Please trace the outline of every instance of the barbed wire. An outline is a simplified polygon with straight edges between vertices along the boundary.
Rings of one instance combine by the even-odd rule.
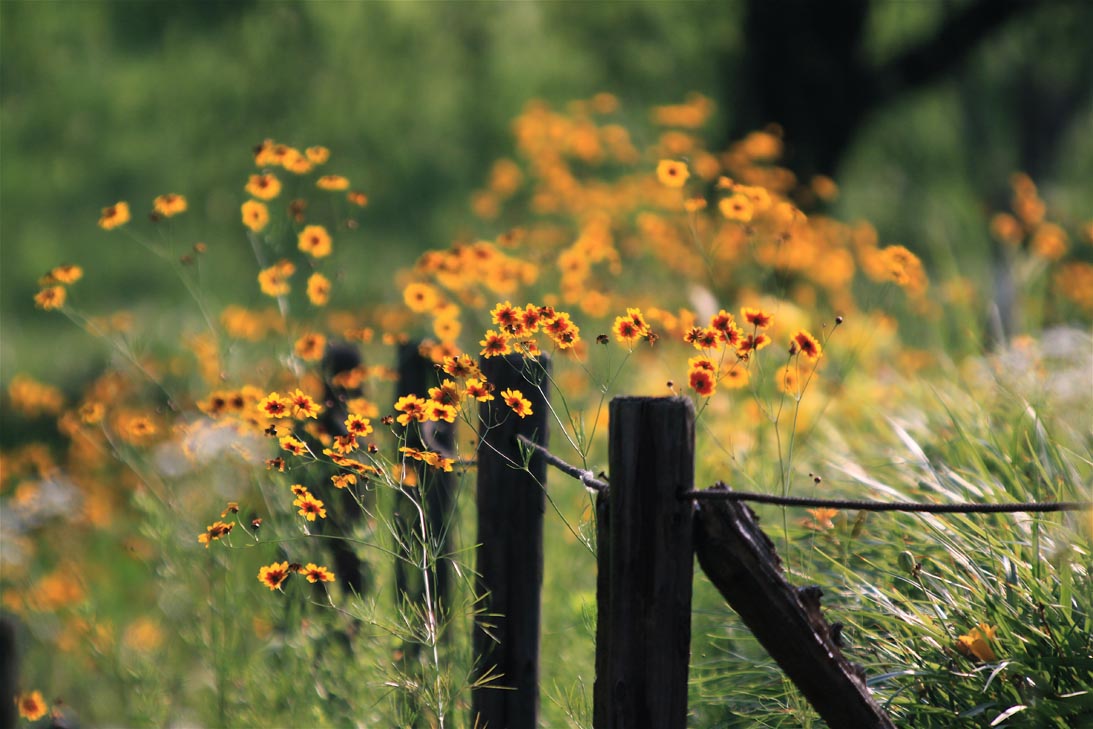
[[[1093,510],[1093,501],[1022,502],[982,504],[969,503],[949,504],[910,502],[882,502],[867,500],[818,498],[782,496],[732,490],[726,483],[719,481],[708,490],[691,490],[680,494],[680,498],[698,501],[740,501],[792,507],[810,507],[882,512],[949,513],[1033,513],[1087,511]],[[591,471],[574,466],[561,459],[542,446],[521,435],[516,435],[520,444],[540,454],[548,464],[579,481],[588,488],[598,492],[608,490],[609,485],[606,481],[597,479]]]

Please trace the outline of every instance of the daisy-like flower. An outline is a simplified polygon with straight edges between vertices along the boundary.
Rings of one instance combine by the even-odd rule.
[[[184,196],[174,193],[168,193],[156,197],[153,202],[153,206],[155,213],[165,218],[168,218],[186,211],[187,209],[187,201]]]
[[[527,304],[520,313],[520,320],[523,331],[526,336],[533,334],[539,329],[542,320],[542,316],[540,308],[532,304]]]
[[[741,358],[745,358],[753,351],[758,351],[771,344],[771,338],[765,334],[759,334],[755,335],[747,335],[740,343],[737,347],[737,353]]]
[[[278,590],[291,573],[288,561],[277,563],[273,563],[269,565],[261,567],[258,574],[258,580],[268,587],[271,591]]]
[[[337,488],[342,489],[357,484],[358,480],[357,475],[350,473],[346,474],[336,474],[331,477],[332,484]]]
[[[661,160],[658,164],[656,171],[657,177],[661,184],[667,187],[674,188],[679,188],[683,187],[690,175],[686,164],[675,160]]]
[[[346,196],[348,202],[359,207],[365,207],[368,203],[368,198],[365,193],[357,191],[349,191]]]
[[[442,362],[442,368],[445,373],[458,378],[472,378],[479,377],[480,373],[477,363],[468,355],[463,354],[457,356],[445,357]]]
[[[277,177],[272,174],[251,174],[245,189],[247,193],[256,198],[263,200],[270,200],[277,197],[281,193],[282,187],[281,183]]]
[[[356,437],[365,437],[373,433],[373,427],[369,419],[358,414],[351,414],[344,420],[344,425],[348,433]]]
[[[472,397],[478,401],[483,402],[493,400],[492,385],[482,380],[475,378],[466,379],[465,388],[466,395]]]
[[[35,295],[34,299],[36,307],[47,311],[59,309],[64,305],[66,298],[66,289],[62,286],[49,286],[41,290]]]
[[[570,349],[579,341],[579,328],[571,320],[568,313],[558,312],[546,322],[544,330],[560,350]]]
[[[347,454],[352,452],[357,449],[359,445],[356,437],[350,434],[335,436],[332,445],[332,450],[340,454]]]
[[[832,520],[838,514],[838,510],[824,507],[809,509],[806,511],[812,515],[814,521],[810,522],[806,522],[806,526],[815,529],[834,529],[834,524]]]
[[[612,327],[616,341],[632,346],[633,342],[639,339],[643,336],[643,332],[636,326],[630,318],[622,316],[617,316]]]
[[[207,549],[213,541],[218,540],[230,533],[234,527],[235,522],[227,523],[221,521],[217,521],[206,527],[206,532],[198,536],[198,542],[204,544]]]
[[[257,405],[258,409],[265,417],[272,418],[284,418],[289,417],[292,411],[292,403],[291,399],[281,396],[279,392],[271,392],[262,400]]]
[[[748,370],[740,366],[733,366],[723,373],[721,380],[728,389],[739,389],[747,386],[750,380],[750,375]]]
[[[254,232],[259,232],[265,228],[269,221],[269,211],[265,204],[254,200],[248,200],[242,204],[241,208],[242,220],[245,226]]]
[[[439,301],[439,295],[436,289],[432,286],[426,283],[418,282],[407,284],[403,292],[403,297],[406,304],[414,313],[423,313],[431,310],[436,307]]]
[[[308,563],[298,572],[305,577],[309,583],[326,582],[333,582],[335,578],[334,574],[324,566],[319,566],[313,563]]]
[[[308,452],[306,444],[292,436],[285,436],[279,439],[279,444],[282,449],[296,456],[302,456]]]
[[[73,264],[64,264],[51,269],[47,277],[49,282],[69,285],[76,282],[83,277],[83,270],[80,266]]]
[[[453,380],[445,379],[439,387],[430,388],[428,392],[430,400],[439,404],[449,406],[458,406],[462,398],[461,394],[458,387]]]
[[[295,272],[296,268],[294,264],[287,260],[283,260],[259,272],[258,277],[262,293],[272,297],[287,295],[291,289],[288,280]]]
[[[338,191],[349,189],[349,181],[345,176],[333,175],[325,175],[319,178],[316,182],[316,186],[320,189]]]
[[[705,397],[710,397],[716,389],[716,379],[712,371],[702,368],[694,368],[689,371],[688,376],[689,386],[698,394]]]
[[[315,165],[320,165],[325,163],[329,160],[330,154],[329,149],[323,146],[312,146],[305,149],[305,155],[310,162]]]
[[[483,357],[490,358],[496,356],[501,356],[511,353],[511,348],[508,337],[503,332],[499,333],[493,330],[487,330],[483,338],[480,342],[482,349],[480,353]]]
[[[697,349],[704,350],[715,349],[721,340],[721,334],[718,330],[707,327],[699,329],[692,339],[693,346]]]
[[[47,712],[48,707],[40,691],[35,690],[31,692],[19,694],[15,699],[19,715],[29,721],[33,722],[43,717]]]
[[[525,398],[520,390],[510,389],[502,390],[500,394],[506,405],[514,411],[519,417],[523,418],[532,413],[532,405],[530,401]]]
[[[822,354],[822,347],[818,340],[805,330],[799,330],[792,336],[791,347],[791,352],[795,353],[799,352],[812,361],[819,359]]]
[[[744,195],[737,193],[725,198],[721,199],[718,205],[720,211],[726,219],[744,223],[750,222],[754,214],[754,205],[751,199]]]
[[[320,225],[307,225],[298,235],[298,249],[315,258],[322,258],[330,255],[332,248],[331,238],[324,227]]]
[[[985,622],[981,622],[967,633],[958,637],[956,648],[963,654],[985,662],[997,660],[997,656],[989,643],[996,639],[996,629]]]
[[[127,202],[121,201],[103,209],[98,225],[105,230],[111,230],[127,223],[131,218],[130,210]]]
[[[458,410],[456,406],[448,405],[431,400],[426,402],[426,419],[433,422],[442,421],[450,423],[454,422],[458,414]]]
[[[299,514],[309,521],[314,521],[318,518],[326,518],[326,511],[324,507],[324,503],[309,493],[298,496],[294,501],[292,505],[299,508]]]
[[[316,418],[322,409],[311,397],[297,388],[296,391],[287,397],[291,404],[293,417],[299,419],[312,418]]]
[[[518,336],[522,334],[522,326],[521,311],[518,307],[513,307],[509,300],[502,303],[498,303],[490,313],[493,322],[504,332],[509,334]]]
[[[760,309],[751,307],[742,307],[741,312],[742,316],[746,321],[757,329],[763,329],[771,327],[773,316],[769,313]]]
[[[402,414],[397,417],[398,423],[403,426],[407,426],[411,420],[423,422],[427,419],[428,415],[426,407],[426,401],[415,395],[411,394],[399,398],[394,405],[394,409]]]
[[[331,282],[321,273],[315,272],[308,278],[307,285],[307,295],[311,304],[315,306],[324,306],[328,303],[331,289]]]
[[[317,361],[321,359],[325,351],[326,345],[326,339],[325,335],[314,333],[303,334],[295,343],[294,348],[295,353],[302,359],[306,361]]]

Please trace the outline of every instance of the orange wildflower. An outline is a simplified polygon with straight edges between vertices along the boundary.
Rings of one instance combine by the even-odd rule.
[[[321,410],[321,407],[308,395],[304,393],[299,389],[296,389],[294,393],[288,397],[291,404],[293,417],[298,419],[309,418],[316,418]]]
[[[293,502],[293,506],[299,507],[299,514],[304,517],[307,521],[315,521],[317,518],[326,519],[326,512],[323,502],[309,493],[298,496]]]
[[[332,248],[331,238],[324,227],[320,225],[307,225],[298,235],[298,249],[316,258],[322,258],[330,255]]]
[[[312,305],[317,306],[325,306],[329,300],[331,286],[331,282],[321,273],[315,272],[308,278],[307,285],[307,296]]]
[[[822,354],[822,347],[818,340],[805,330],[799,330],[793,335],[790,352],[795,355],[798,352],[806,356],[810,360],[816,361]]]
[[[289,563],[286,561],[278,563],[274,563],[260,568],[258,576],[259,581],[266,585],[271,591],[279,589],[290,574]]]
[[[324,175],[317,180],[316,185],[319,188],[325,190],[332,190],[337,191],[349,189],[349,180],[343,176],[337,175]]]
[[[305,153],[308,160],[315,165],[321,165],[328,161],[330,154],[329,149],[323,146],[312,146],[305,149]]]
[[[427,418],[426,401],[415,395],[411,394],[399,398],[394,405],[394,409],[402,414],[397,417],[398,423],[404,426],[408,426],[409,422],[413,420],[420,422],[424,422]]]
[[[128,222],[131,218],[129,207],[127,203],[123,201],[102,209],[102,214],[97,224],[105,230],[111,230]]]
[[[281,183],[275,175],[266,173],[268,174],[254,174],[249,176],[248,182],[245,188],[246,192],[256,198],[263,200],[270,200],[277,197],[281,193],[282,187]]]
[[[241,205],[242,220],[245,226],[254,232],[259,232],[265,228],[269,221],[269,215],[268,208],[263,203],[252,200],[249,200]]]
[[[29,693],[23,693],[18,695],[15,699],[19,715],[29,721],[33,722],[43,717],[47,712],[47,705],[39,691],[36,690]]]
[[[319,566],[313,563],[307,563],[299,572],[307,579],[309,583],[326,582],[333,582],[335,578],[334,574],[330,570],[324,566]]]
[[[661,160],[658,164],[656,171],[657,177],[662,185],[672,188],[680,188],[684,186],[690,174],[685,163],[672,160]]]
[[[757,329],[765,329],[771,326],[773,319],[772,315],[760,309],[749,307],[743,307],[741,311],[743,318]]]
[[[302,359],[306,361],[317,361],[321,359],[325,351],[326,345],[326,339],[325,335],[314,333],[303,334],[295,343],[294,348],[295,353]]]
[[[532,413],[532,405],[530,401],[525,398],[520,390],[510,389],[502,390],[500,394],[506,405],[512,409],[519,417],[523,418]]]
[[[230,533],[234,526],[235,522],[227,523],[221,521],[217,521],[206,527],[206,533],[198,535],[198,542],[204,544],[207,549],[213,541],[218,540]]]
[[[66,289],[62,286],[49,286],[41,290],[35,295],[34,299],[36,307],[45,310],[55,310],[60,308],[64,305],[66,298]]]
[[[187,209],[187,201],[184,196],[174,193],[169,193],[155,197],[153,203],[155,213],[165,218],[168,218],[186,211]]]
[[[482,349],[479,353],[484,357],[489,358],[509,354],[511,349],[508,338],[504,333],[499,333],[493,330],[488,330],[480,342]]]
[[[263,400],[258,403],[258,409],[265,417],[272,418],[288,418],[291,412],[292,402],[290,399],[282,397],[278,392],[271,392]]]
[[[291,290],[287,280],[295,273],[296,268],[294,264],[284,259],[273,265],[260,271],[258,277],[262,293],[272,297],[284,296]]]

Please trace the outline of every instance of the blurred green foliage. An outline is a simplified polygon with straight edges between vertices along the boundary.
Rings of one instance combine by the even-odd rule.
[[[418,252],[461,236],[493,235],[468,213],[467,196],[485,178],[490,161],[510,151],[509,122],[533,96],[558,104],[603,90],[618,93],[632,119],[643,118],[650,104],[674,102],[693,89],[717,99],[720,112],[711,139],[727,142],[736,109],[747,102],[736,81],[746,42],[741,29],[747,3],[590,3],[22,2],[0,4],[0,200],[2,365],[5,382],[15,370],[32,370],[49,380],[71,379],[79,364],[55,353],[87,350],[85,334],[56,332],[54,318],[32,308],[36,279],[58,262],[79,262],[89,273],[73,296],[94,313],[176,301],[184,291],[124,235],[108,235],[94,226],[101,207],[125,198],[142,217],[154,196],[171,190],[189,196],[191,212],[171,223],[178,239],[209,243],[209,289],[255,302],[254,267],[237,216],[252,146],[268,136],[295,145],[324,144],[334,152],[329,171],[345,174],[372,198],[365,220],[369,266],[345,272],[364,300],[386,295],[390,275]],[[997,203],[1009,172],[1021,166],[1021,79],[1065,99],[1087,77],[1093,62],[1072,29],[1088,12],[1077,6],[1051,6],[987,39],[959,74],[876,113],[844,162],[840,215],[874,220],[884,240],[904,243],[940,266],[970,272],[989,269],[985,212]],[[1086,102],[1052,145],[1060,150],[1046,197],[1072,219],[1087,217],[1093,164],[1093,113]],[[943,4],[877,3],[870,13],[864,58],[883,58],[934,29],[947,11]]]

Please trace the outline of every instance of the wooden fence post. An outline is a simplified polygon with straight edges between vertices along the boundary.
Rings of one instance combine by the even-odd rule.
[[[480,411],[477,488],[478,534],[476,594],[483,597],[474,625],[473,644],[479,676],[498,676],[489,685],[472,687],[472,726],[482,729],[536,729],[539,704],[540,595],[543,577],[543,521],[545,506],[546,463],[540,455],[528,455],[515,440],[518,434],[546,447],[548,436],[549,360],[545,355],[528,361],[518,355],[481,359],[482,374],[493,387],[494,400],[482,404]],[[502,389],[518,389],[532,404],[532,414],[521,419],[501,398]]]
[[[696,552],[702,569],[766,650],[777,662],[831,729],[893,729],[894,725],[872,697],[860,668],[856,668],[842,655],[833,632],[820,611],[820,588],[793,588],[785,578],[773,542],[759,529],[757,516],[744,503],[708,500],[700,504],[695,527]]]
[[[694,408],[687,398],[618,397],[610,403],[609,457],[610,479],[606,518],[597,526],[606,533],[606,554],[599,554],[596,680],[594,692],[594,728],[599,729],[682,729],[686,726],[693,569],[693,504],[679,495],[692,489],[694,474]],[[601,551],[605,540],[598,537]]]

